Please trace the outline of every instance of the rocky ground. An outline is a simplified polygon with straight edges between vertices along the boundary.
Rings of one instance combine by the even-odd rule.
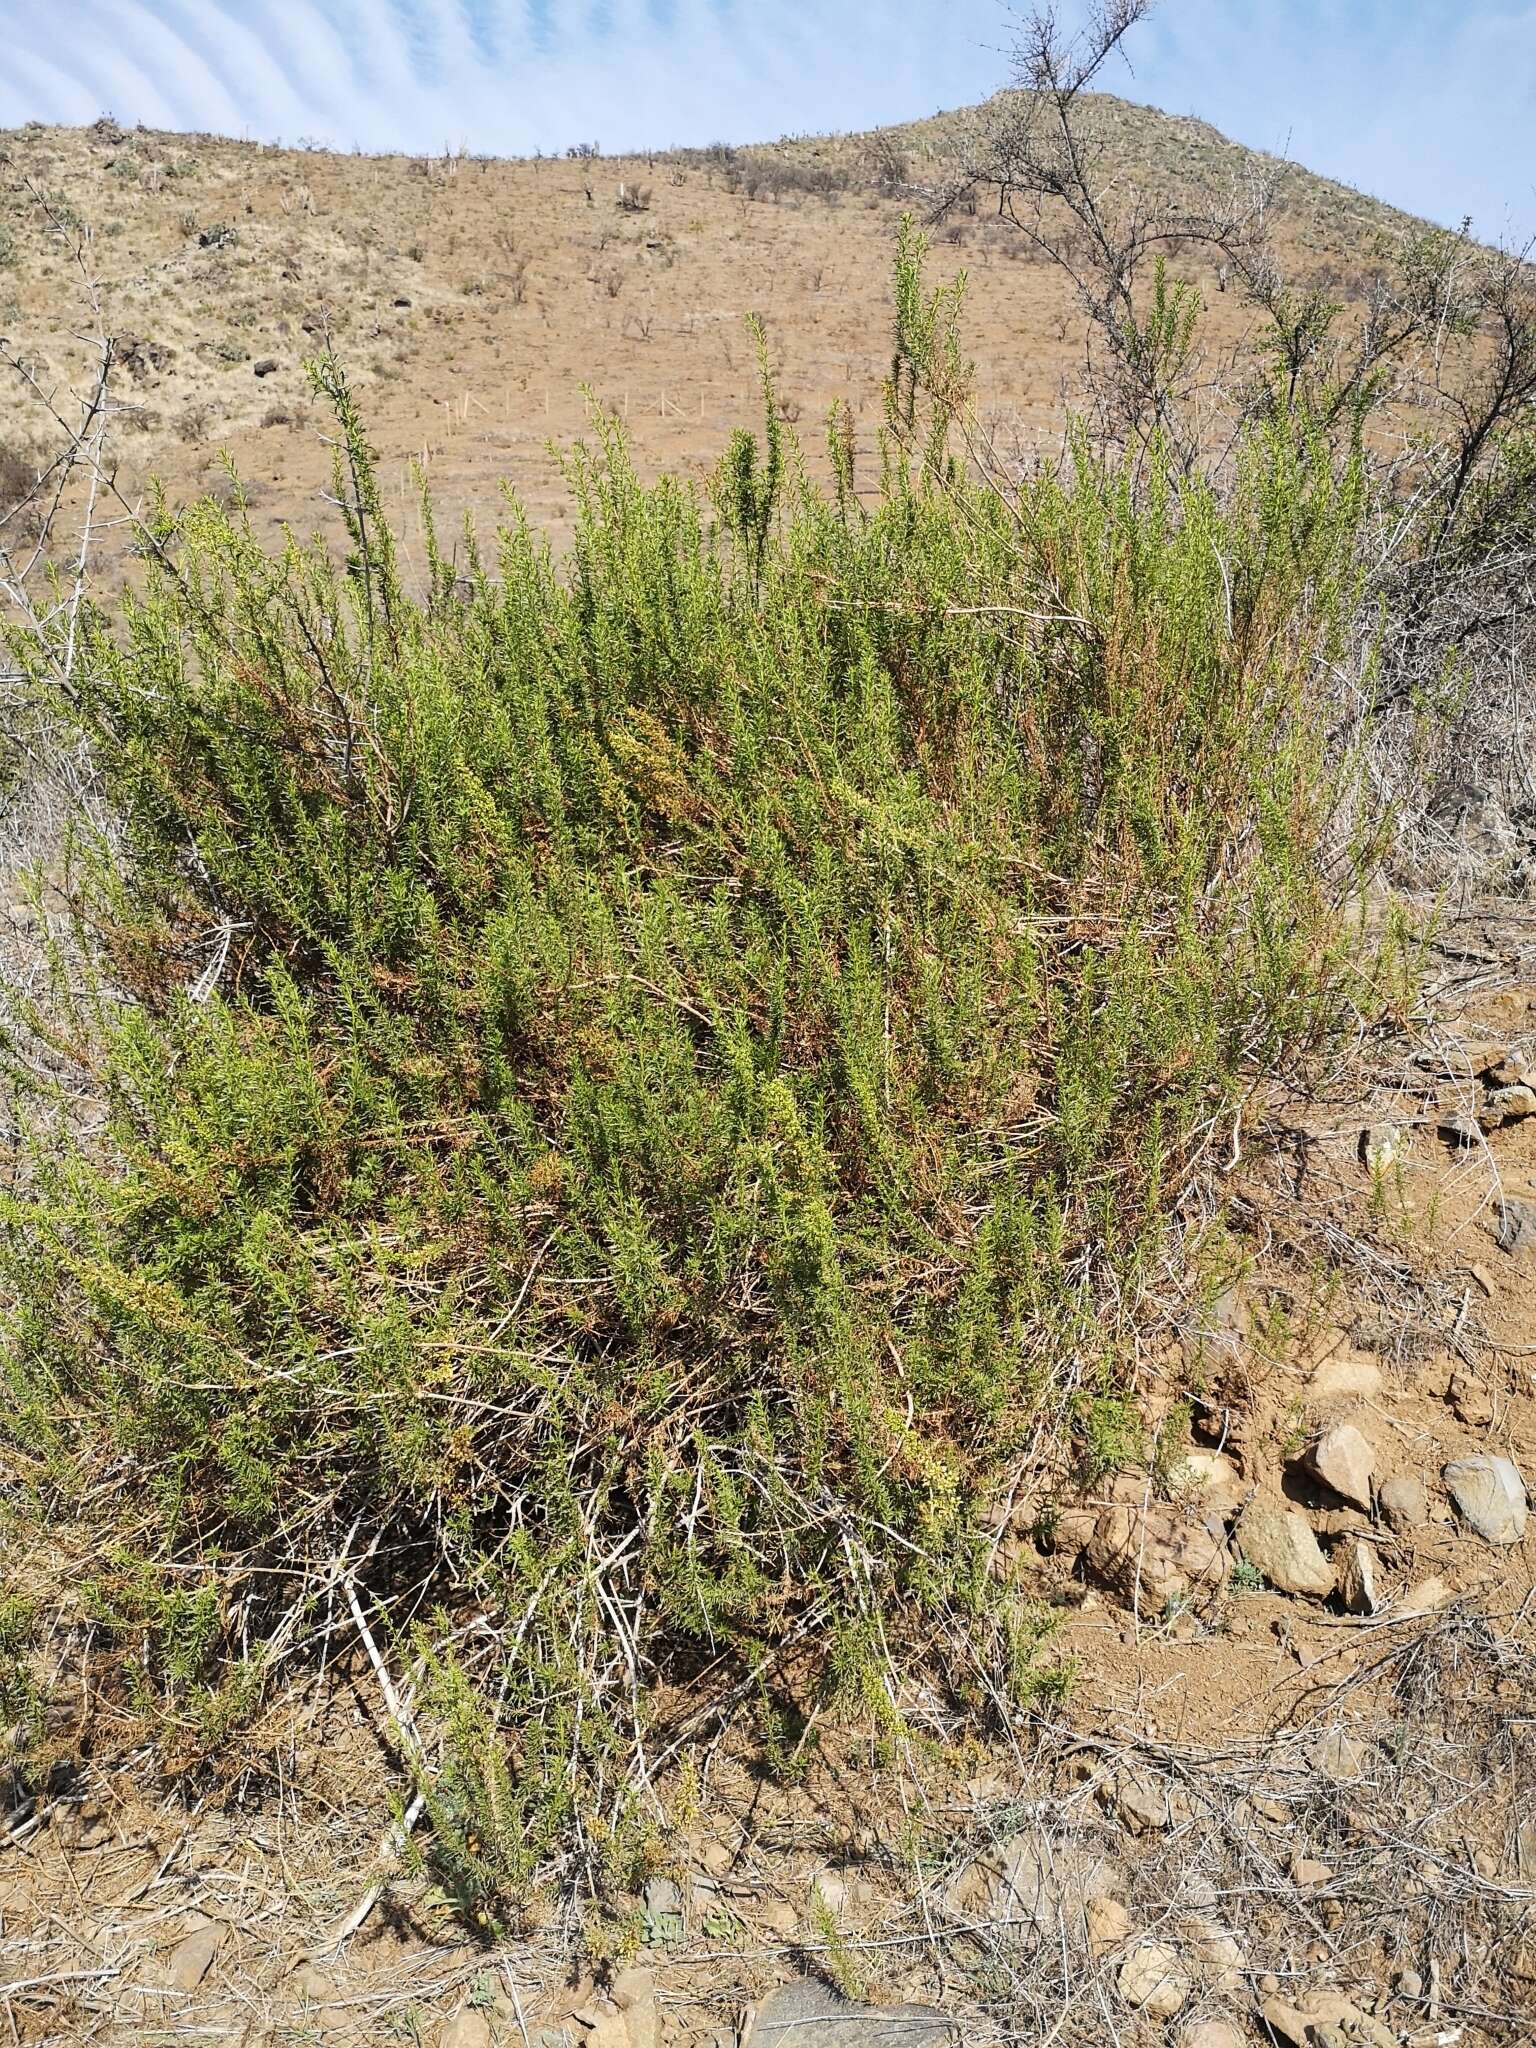
[[[267,1783],[240,1776],[144,1803],[128,1756],[11,1815],[0,1850],[0,2003],[13,2042],[430,2043],[436,2048],[912,2047],[932,2043],[1204,2048],[1444,2048],[1530,2041],[1536,2010],[1536,1618],[1526,1490],[1536,1463],[1536,921],[1508,909],[1446,923],[1423,952],[1423,1008],[1367,1032],[1308,1100],[1270,1106],[1269,1139],[1233,1134],[1229,1225],[1246,1257],[1240,1280],[1146,1360],[1139,1396],[1160,1451],[1083,1496],[1047,1500],[1031,1478],[989,1518],[1000,1568],[1016,1569],[1058,1626],[1047,1651],[1072,1677],[987,1743],[953,1723],[937,1697],[904,1701],[911,1738],[899,1753],[861,1729],[831,1730],[776,1775],[729,1729],[667,1786],[651,1878],[619,1909],[568,1902],[515,1944],[475,1945],[397,1849],[389,1803],[387,1722],[365,1664],[296,1717]]]

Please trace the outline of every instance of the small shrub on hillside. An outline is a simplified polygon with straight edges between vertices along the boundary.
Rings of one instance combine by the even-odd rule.
[[[1359,477],[1292,432],[1256,431],[1230,505],[1157,465],[1109,469],[1087,455],[1007,496],[967,475],[951,446],[969,421],[957,286],[929,296],[912,242],[902,250],[881,489],[865,506],[848,435],[833,428],[834,490],[807,483],[768,384],[763,434],[734,437],[707,498],[671,478],[644,488],[614,423],[569,460],[578,531],[562,565],[521,520],[446,559],[427,525],[427,588],[405,588],[362,426],[334,361],[314,373],[339,416],[344,548],[262,545],[238,502],[153,514],[138,593],[82,622],[80,722],[123,821],[124,859],[101,847],[73,876],[96,975],[62,974],[49,1045],[79,1050],[106,1125],[83,1144],[20,1056],[8,1073],[31,1127],[26,1178],[0,1194],[7,1444],[38,1504],[87,1501],[130,1558],[102,1599],[101,1628],[150,1647],[135,1663],[187,1742],[253,1705],[267,1644],[291,1647],[346,1570],[384,1618],[442,1609],[421,1649],[451,1742],[425,1782],[444,1878],[475,1915],[504,1919],[565,1841],[610,1870],[632,1840],[627,1782],[657,1682],[745,1686],[777,1712],[874,1712],[891,1738],[903,1665],[977,1713],[1038,1683],[1039,1618],[989,1566],[978,1510],[1020,1462],[1124,1455],[1133,1311],[1215,1131],[1226,1133],[1255,1078],[1320,1032],[1330,999],[1318,844],[1332,800],[1309,689],[1349,606]],[[468,1609],[456,1664],[438,1644]]]

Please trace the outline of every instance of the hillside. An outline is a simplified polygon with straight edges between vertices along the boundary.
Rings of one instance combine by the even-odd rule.
[[[1207,309],[1195,375],[1183,292],[1139,291],[1114,363],[1151,370],[1154,409],[1060,447],[1089,340],[1062,272],[962,191],[1000,102],[878,132],[618,159],[353,158],[96,125],[0,138],[1,510],[108,335],[117,366],[105,450],[77,444],[61,517],[0,529],[0,1967],[14,2042],[560,2048],[1523,2048],[1536,2002],[1536,916],[1536,764],[1527,755],[1536,556],[1536,279],[1442,241],[1415,281],[1406,349],[1337,375],[1326,305],[1270,297],[1318,346],[1246,393],[1257,314],[1188,241],[1170,254]],[[1285,270],[1366,319],[1378,270],[1423,224],[1187,122],[1100,96],[1081,109],[1108,184],[1196,211],[1266,188]],[[764,321],[780,418],[762,420],[752,314]],[[593,458],[576,446],[595,403],[628,419]],[[459,514],[475,516],[487,574],[448,558]],[[81,565],[54,545],[84,503],[100,513]]]
[[[96,232],[95,259],[126,371],[114,441],[126,481],[162,474],[175,497],[209,486],[227,448],[246,481],[260,524],[312,523],[327,472],[302,365],[329,332],[355,380],[392,490],[406,492],[408,464],[425,460],[442,513],[493,512],[505,476],[542,529],[562,532],[570,500],[548,443],[568,444],[585,426],[587,393],[627,416],[643,470],[703,471],[757,404],[745,316],[763,314],[787,406],[814,452],[834,398],[851,407],[867,449],[878,418],[887,344],[892,233],[903,209],[924,211],[995,115],[996,104],[867,134],[797,139],[745,151],[595,160],[367,157],[122,129],[107,120],[80,131],[30,127],[1,136],[0,330],[49,385],[81,367],[79,279],[51,242],[33,193],[56,194]],[[1091,104],[1109,178],[1213,202],[1275,176],[1282,252],[1299,279],[1361,298],[1378,255],[1417,225],[1379,203],[1230,143],[1206,126],[1101,96]],[[968,340],[977,360],[979,402],[1002,447],[1024,457],[1055,446],[1083,352],[1083,319],[1068,284],[1003,223],[960,208],[935,230],[934,277],[969,273]],[[1203,289],[1207,348],[1216,360],[1252,329],[1252,311],[1193,247],[1174,259]]]

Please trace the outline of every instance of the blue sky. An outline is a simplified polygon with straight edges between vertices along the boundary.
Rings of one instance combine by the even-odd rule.
[[[982,98],[1006,79],[1011,20],[1001,0],[51,0],[0,0],[0,123],[89,120],[104,109],[150,125],[351,147],[520,153],[594,139],[608,149],[878,125]],[[1536,236],[1536,0],[1163,0],[1105,81],[1126,96],[1206,119],[1230,133],[1448,223],[1468,212],[1488,239]]]

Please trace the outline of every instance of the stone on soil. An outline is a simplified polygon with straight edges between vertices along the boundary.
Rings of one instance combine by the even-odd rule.
[[[436,2036],[437,2048],[492,2048],[492,2034],[489,2022],[483,2013],[466,2008],[448,2022]]]
[[[1396,2036],[1378,2020],[1338,1992],[1319,1990],[1300,1994],[1294,2003],[1278,1995],[1267,1997],[1259,2010],[1274,2040],[1284,2048],[1315,2048],[1327,2029],[1336,2029],[1347,2041],[1361,2048],[1396,2048]]]
[[[1334,1572],[1320,1549],[1306,1516],[1277,1502],[1260,1498],[1250,1505],[1237,1525],[1236,1542],[1246,1560],[1273,1586],[1282,1591],[1322,1599],[1334,1591]]]
[[[1383,1481],[1378,1492],[1378,1506],[1389,1527],[1399,1533],[1423,1527],[1429,1520],[1429,1504],[1427,1491],[1422,1482],[1412,1476],[1396,1476]]]
[[[1088,1944],[1094,1956],[1103,1956],[1121,1947],[1131,1934],[1131,1923],[1128,1911],[1118,1899],[1106,1896],[1096,1896],[1087,1900],[1085,1910]]]
[[[1524,1538],[1527,1520],[1527,1495],[1522,1479],[1512,1460],[1502,1456],[1478,1455],[1447,1464],[1442,1476],[1460,1513],[1487,1542],[1497,1546],[1511,1546]]]
[[[1160,1617],[1171,1604],[1201,1590],[1214,1591],[1227,1577],[1228,1561],[1223,1545],[1204,1528],[1160,1503],[1141,1504],[1115,1503],[1100,1513],[1087,1547],[1085,1560],[1090,1571],[1137,1612]]]
[[[1511,1254],[1524,1252],[1536,1244],[1536,1204],[1507,1196],[1500,1203],[1494,1219],[1485,1226],[1494,1236],[1501,1250]]]
[[[178,1944],[169,1957],[166,1969],[166,1984],[173,1989],[189,1993],[199,1987],[228,1931],[221,1923],[207,1922],[190,1931]]]
[[[1162,1942],[1148,1941],[1138,1945],[1122,1965],[1117,1980],[1120,1996],[1128,2006],[1158,2018],[1172,2018],[1181,2010],[1189,1995],[1190,1985],[1175,1950]]]
[[[1321,1361],[1312,1373],[1309,1388],[1311,1397],[1318,1400],[1352,1396],[1368,1396],[1378,1391],[1382,1380],[1381,1368],[1375,1361],[1352,1351],[1337,1351]]]
[[[1043,1832],[1028,1832],[973,1862],[953,1882],[947,1895],[952,1909],[961,1914],[1011,1923],[1016,1934],[1034,1933],[1038,1938],[1052,1942],[1083,1939],[1088,1899],[1115,1895],[1121,1888],[1120,1872],[1104,1853],[1087,1843],[1070,1837],[1054,1841]]]
[[[1346,1612],[1363,1616],[1375,1613],[1379,1604],[1376,1585],[1376,1561],[1373,1545],[1360,1539],[1352,1539],[1341,1545],[1335,1559],[1339,1598]]]
[[[1233,2023],[1224,2020],[1212,2019],[1198,2022],[1187,2027],[1179,2037],[1180,2048],[1249,2048],[1248,2040]]]
[[[1305,1466],[1340,1498],[1366,1512],[1370,1510],[1372,1498],[1371,1483],[1375,1467],[1375,1451],[1368,1439],[1353,1424],[1343,1423],[1327,1429],[1304,1457]]]
[[[820,1984],[802,1982],[781,1987],[764,1998],[745,2034],[743,2048],[947,2048],[958,2039],[956,2031],[941,2012],[913,2004],[880,2009],[851,2004]]]

